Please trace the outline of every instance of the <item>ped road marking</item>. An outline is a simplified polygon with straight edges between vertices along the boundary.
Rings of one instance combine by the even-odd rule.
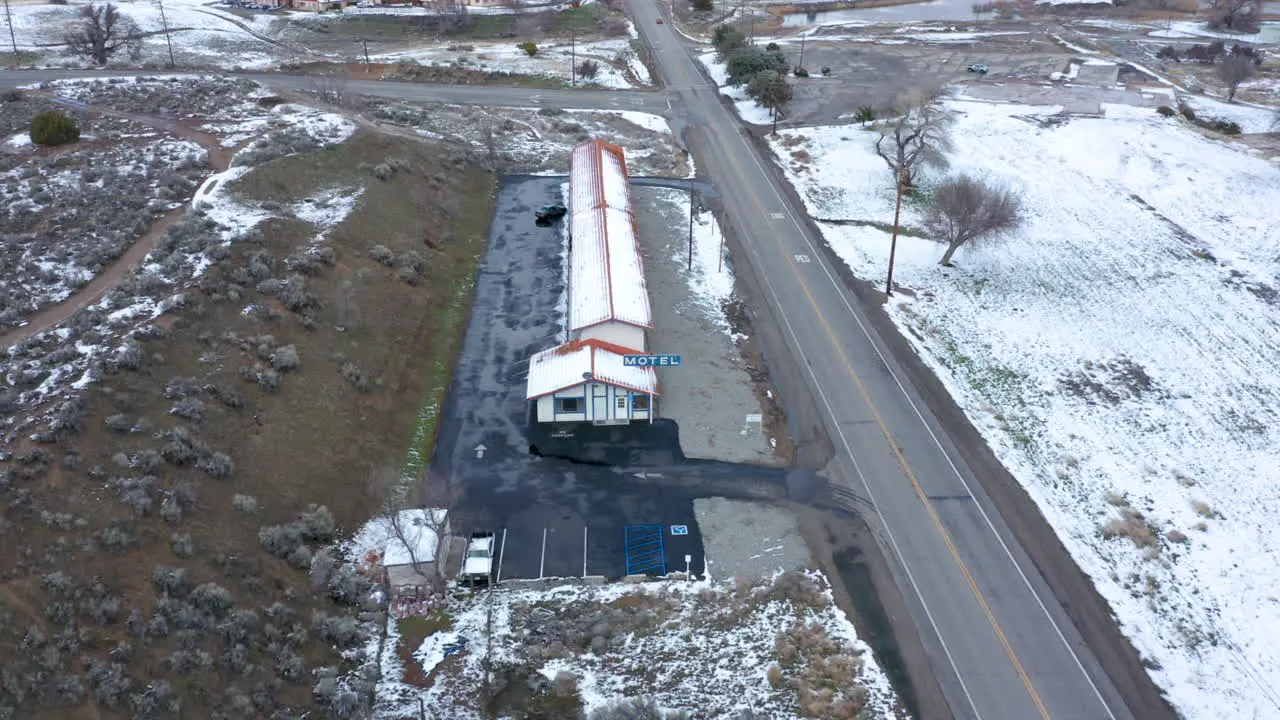
[[[919,486],[918,480],[905,461],[855,370],[819,308],[807,285],[801,281],[801,285],[814,312],[821,321],[825,332],[836,348],[847,370],[853,378],[864,400],[872,411],[875,421],[893,448],[898,461],[910,478],[954,561],[961,571],[1015,670],[1030,696],[1042,720],[1052,720],[1025,670],[959,553],[950,535]],[[836,427],[836,431],[860,478],[898,556],[939,640],[975,716],[982,717],[913,576],[883,515],[867,481],[858,464],[848,440],[839,426],[839,421],[825,396],[819,393]],[[779,314],[795,342],[795,346],[802,357],[811,376],[814,372],[785,313],[780,310]],[[762,272],[762,277],[777,303],[777,294],[766,274]],[[792,270],[799,277],[795,263],[790,263]],[[798,223],[792,218],[797,230],[803,232]],[[774,235],[776,242],[781,245],[778,235]],[[767,176],[761,167],[761,174]]]
[[[893,448],[899,462],[910,478],[917,492],[942,536],[957,564],[961,569],[993,628],[996,632],[1010,659],[1041,714],[1042,718],[1048,719],[1049,717],[1045,708],[1020,661],[1007,641],[1007,639],[972,577],[959,555],[949,534],[942,525],[932,505],[923,494],[914,473],[910,468],[871,400],[862,383],[840,345],[836,342],[829,325],[819,309],[807,285],[797,275],[815,313],[821,320],[828,335],[840,351],[841,356],[848,370],[857,382],[860,392],[871,409],[882,432]],[[1032,596],[1077,666],[1110,720],[1117,719],[1095,683],[1085,670],[1082,661],[1067,641],[1061,629],[1050,614],[1042,599],[1032,586],[1028,577],[1014,558],[1010,549],[996,530],[992,522],[980,503],[974,504]],[[901,381],[893,371],[880,349],[872,339],[869,332],[842,292],[837,293],[851,316],[855,319],[861,331],[876,352],[885,368],[889,371],[900,391],[946,460],[953,472],[969,492],[968,484],[950,457],[914,402],[907,393]],[[978,714],[977,709],[941,635],[921,593],[903,559],[897,543],[882,516],[877,503],[876,511],[885,527],[890,541],[903,565],[912,584],[938,637],[966,696],[969,700],[971,708]],[[829,403],[823,395],[823,402],[837,427],[838,433],[870,497],[871,490],[853,455],[847,439],[839,428],[839,424]],[[797,220],[788,212],[791,221],[806,245],[812,250],[816,250]],[[787,327],[802,357],[804,355],[794,331],[785,313],[779,305],[779,313]],[[763,177],[770,178],[754,153],[749,153],[752,161]],[[766,274],[762,272],[762,277],[777,305],[778,301],[777,294]],[[839,285],[823,263],[819,263],[830,281],[839,290]],[[771,181],[768,187],[781,204],[783,200]],[[741,127],[735,122],[735,131],[741,139]],[[753,255],[757,255],[757,267],[760,266],[758,254],[752,249]],[[775,241],[780,247],[781,239],[775,235]],[[813,373],[810,365],[809,371],[812,377]],[[730,162],[735,162],[730,154]],[[796,272],[794,263],[791,268]],[[871,501],[875,503],[873,496]]]

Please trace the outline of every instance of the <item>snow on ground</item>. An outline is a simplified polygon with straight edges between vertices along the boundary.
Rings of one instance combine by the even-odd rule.
[[[15,150],[22,150],[32,147],[33,143],[28,132],[20,132],[6,139],[4,145],[8,148]]]
[[[632,584],[564,585],[542,590],[496,589],[492,594],[492,631],[486,638],[489,594],[456,601],[448,610],[453,626],[429,636],[413,655],[427,673],[435,671],[431,687],[424,690],[403,683],[394,642],[384,643],[382,666],[385,672],[377,692],[377,717],[398,717],[397,712],[416,712],[419,700],[452,718],[481,718],[475,705],[490,637],[497,688],[503,686],[502,668],[519,667],[553,680],[559,672],[572,674],[587,711],[626,698],[647,697],[666,709],[684,709],[710,719],[729,718],[751,705],[758,716],[781,720],[801,716],[795,683],[809,681],[815,692],[824,687],[838,688],[833,704],[865,687],[865,718],[903,718],[888,680],[846,616],[836,606],[821,574],[786,573],[771,583],[728,585],[677,580]],[[464,640],[466,650],[446,658],[446,647]],[[388,623],[389,638],[399,636],[394,620]]]
[[[279,15],[256,14],[249,18],[240,17],[199,0],[169,0],[163,4],[178,65],[199,64],[227,68],[264,69],[277,62],[278,48],[262,39]],[[80,6],[91,4],[83,0],[72,0],[66,5],[14,3],[10,6],[16,42],[21,50],[45,52],[40,64],[79,65],[81,61],[68,57],[61,48],[41,47],[62,43],[64,34],[76,21]],[[121,12],[134,20],[145,33],[161,33],[164,27],[159,6],[153,3],[130,2],[118,4]],[[168,63],[168,50],[163,35],[153,35],[144,42],[142,63]],[[129,63],[121,53],[120,62]]]
[[[692,272],[688,271],[688,254],[677,254],[670,259],[685,277],[692,292],[692,298],[707,319],[728,334],[733,334],[730,324],[724,314],[723,303],[732,297],[734,286],[734,277],[728,263],[723,261],[724,239],[716,219],[709,210],[695,215],[693,226],[693,242],[694,252]],[[687,217],[690,203],[689,193],[683,190],[664,188],[658,194],[660,200],[678,208],[681,215]]]
[[[334,227],[346,219],[354,209],[363,192],[363,187],[355,188],[343,188],[339,187],[326,190],[316,194],[316,196],[294,204],[291,209],[293,213],[298,219],[323,229]]]
[[[647,130],[657,133],[670,134],[671,130],[667,120],[659,115],[635,111],[615,110],[567,109],[567,113],[588,115],[605,114],[619,117]]]
[[[1280,512],[1280,414],[1280,325],[1276,321],[1280,234],[1280,169],[1146,109],[1106,105],[1106,117],[1042,123],[1045,108],[957,102],[953,169],[1008,183],[1023,194],[1028,224],[1007,241],[959,250],[953,270],[937,266],[943,247],[915,236],[922,219],[917,204],[906,202],[895,277],[905,289],[890,306],[891,315],[1037,503],[1084,571],[1091,576],[1176,708],[1187,718],[1275,717],[1280,710],[1273,687],[1280,686],[1280,601],[1277,597]],[[894,199],[883,163],[871,150],[877,133],[846,126],[787,130],[773,147],[813,216],[851,221],[822,227],[827,241],[859,277],[882,280],[890,238],[882,228],[892,219]]]
[[[1237,123],[1240,127],[1243,134],[1269,133],[1276,130],[1277,110],[1273,108],[1244,104],[1237,102],[1229,103],[1193,94],[1184,94],[1179,97],[1181,102],[1192,108],[1198,118],[1211,119],[1219,119]]]
[[[735,87],[728,85],[728,75],[726,66],[718,60],[715,52],[699,54],[698,59],[706,68],[713,81],[719,86],[721,93],[732,100],[737,113],[744,121],[752,124],[763,125],[773,123],[769,110],[759,105],[747,95],[745,87]]]
[[[1194,38],[1212,38],[1250,43],[1273,43],[1280,42],[1280,23],[1270,22],[1261,23],[1260,33],[1251,34],[1235,33],[1213,30],[1204,23],[1195,21],[1176,21],[1167,23],[1160,23],[1160,28],[1148,33],[1149,37],[1171,39]]]
[[[517,74],[553,77],[568,81],[572,79],[571,67],[581,65],[584,60],[594,60],[598,66],[596,77],[588,79],[577,77],[578,84],[624,89],[636,87],[614,63],[627,67],[642,66],[628,38],[572,43],[567,42],[539,43],[537,54],[531,57],[514,43],[474,43],[463,45],[453,44],[379,54],[372,57],[375,62],[392,63],[409,60],[425,65],[450,65],[488,72],[505,72]],[[644,85],[650,84],[651,80],[646,69],[638,78]]]

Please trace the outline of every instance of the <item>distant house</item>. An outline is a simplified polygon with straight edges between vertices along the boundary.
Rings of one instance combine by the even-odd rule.
[[[340,10],[349,5],[355,4],[353,0],[291,0],[291,7],[299,10],[319,12],[334,10]]]
[[[659,392],[656,374],[652,367],[624,366],[623,355],[634,354],[631,349],[620,347],[595,338],[574,341],[536,354],[530,361],[527,390],[527,398],[535,403],[535,417],[538,422],[591,422],[595,424],[625,424],[635,420],[647,421],[656,415],[656,403]]]
[[[576,145],[571,155],[568,227],[569,231],[567,343],[537,354],[530,360],[526,398],[535,404],[534,416],[538,422],[591,422],[597,424],[622,424],[637,420],[653,421],[657,413],[656,400],[660,393],[655,370],[624,365],[624,356],[646,354],[646,333],[653,325],[623,149],[597,139]]]
[[[377,558],[369,558],[379,564],[394,595],[404,588],[423,588],[429,586],[436,572],[437,563],[445,562],[448,552],[441,553],[440,541],[449,537],[451,530],[447,510],[435,508],[418,508],[399,511],[395,521],[385,516],[373,519],[365,526],[358,541],[360,545],[373,548],[372,553]]]

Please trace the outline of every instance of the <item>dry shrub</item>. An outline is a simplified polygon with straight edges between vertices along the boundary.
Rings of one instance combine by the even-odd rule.
[[[796,150],[791,153],[791,157],[798,162],[809,162],[812,158],[806,150]]]
[[[1120,518],[1114,518],[1103,525],[1100,531],[1104,538],[1112,538],[1121,536],[1128,537],[1139,549],[1156,546],[1157,534],[1155,530],[1145,519],[1142,513],[1127,508],[1122,511]]]
[[[1193,500],[1191,504],[1197,515],[1207,518],[1213,518],[1217,517],[1217,514],[1209,504],[1200,500]]]
[[[1117,507],[1127,507],[1129,503],[1127,499],[1122,495],[1113,491],[1106,494],[1106,501],[1110,504]]]
[[[783,675],[782,670],[777,664],[770,666],[767,672],[767,678],[771,687],[775,689],[781,689],[785,683],[785,679]]]
[[[1172,529],[1166,533],[1166,539],[1171,542],[1184,544],[1190,541],[1187,535],[1181,531],[1176,529]]]

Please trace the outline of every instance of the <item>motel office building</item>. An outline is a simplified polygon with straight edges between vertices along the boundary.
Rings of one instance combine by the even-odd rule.
[[[589,422],[603,425],[624,424],[655,419],[660,391],[654,368],[625,365],[624,356],[647,353],[647,331],[652,328],[652,318],[622,148],[599,140],[580,143],[572,152],[568,224],[571,238],[568,262],[568,294],[567,343],[536,354],[529,361],[527,399],[533,403],[536,422]]]

